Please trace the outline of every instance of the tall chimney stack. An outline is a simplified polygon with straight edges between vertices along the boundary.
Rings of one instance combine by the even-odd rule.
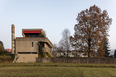
[[[14,42],[15,38],[15,25],[14,24],[10,25],[12,26],[12,54],[14,54],[15,48],[15,40]]]

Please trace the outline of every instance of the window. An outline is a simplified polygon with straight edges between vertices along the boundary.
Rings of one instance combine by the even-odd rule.
[[[42,43],[42,47],[44,47],[44,43]]]
[[[18,52],[18,54],[37,54],[37,52]]]
[[[18,54],[30,54],[30,52],[18,52]]]
[[[32,43],[32,48],[33,46],[33,41]]]

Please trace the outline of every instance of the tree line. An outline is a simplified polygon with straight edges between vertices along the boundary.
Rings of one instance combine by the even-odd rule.
[[[78,52],[85,52],[85,54],[89,57],[108,57],[109,55],[109,50],[110,52],[109,48],[110,48],[108,36],[109,28],[112,22],[112,18],[109,18],[108,12],[105,10],[102,11],[98,6],[95,5],[91,6],[89,7],[91,8],[84,10],[83,10],[79,13],[78,14],[77,19],[76,17],[77,24],[74,25],[74,31],[75,31],[73,36],[70,36],[70,31],[68,29],[64,29],[64,31],[62,33],[62,38],[57,46],[57,44],[54,44],[53,49],[52,47],[52,52],[55,56],[56,54],[56,52],[61,51],[67,51],[67,52],[72,50],[73,49]]]

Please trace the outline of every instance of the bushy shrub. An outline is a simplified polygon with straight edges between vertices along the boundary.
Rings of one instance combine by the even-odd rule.
[[[15,57],[15,54],[10,54],[9,52],[5,51],[4,50],[1,44],[0,46],[0,62],[3,61],[1,62],[8,61],[13,61]]]
[[[43,58],[47,56],[46,52],[39,52],[38,57],[39,58]]]
[[[6,56],[10,55],[10,53],[6,51],[2,50],[4,51],[0,51],[0,55],[8,55]]]
[[[9,52],[5,51],[1,43],[0,46],[0,62],[5,62],[6,61],[10,62],[14,60],[15,56],[15,54],[10,54]]]
[[[10,56],[9,56],[3,55],[5,56],[0,56],[0,61],[5,62],[7,61],[10,62],[12,61],[12,57]]]
[[[8,61],[6,62],[12,62],[14,60],[15,56],[15,54],[11,54],[7,55],[0,55],[0,61],[4,62]]]
[[[3,51],[4,49],[2,45],[0,43],[0,51]]]
[[[49,54],[48,53],[48,57],[51,58],[54,56]]]
[[[39,58],[41,58],[41,54],[39,52],[38,57]]]

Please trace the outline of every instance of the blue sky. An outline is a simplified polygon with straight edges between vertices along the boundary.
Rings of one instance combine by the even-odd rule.
[[[18,37],[22,37],[22,29],[30,29],[41,28],[46,31],[47,36],[52,42],[53,43],[58,43],[62,37],[61,33],[62,33],[63,30],[67,28],[70,30],[72,36],[74,33],[74,25],[77,23],[76,18],[77,16],[82,10],[89,9],[89,7],[94,5],[94,4],[101,8],[101,10],[107,10],[109,17],[113,19],[112,24],[110,27],[109,35],[109,40],[111,49],[116,49],[116,22],[116,0],[0,0],[0,40],[3,41],[5,48],[11,48],[11,24],[14,24],[15,26],[15,36]]]

